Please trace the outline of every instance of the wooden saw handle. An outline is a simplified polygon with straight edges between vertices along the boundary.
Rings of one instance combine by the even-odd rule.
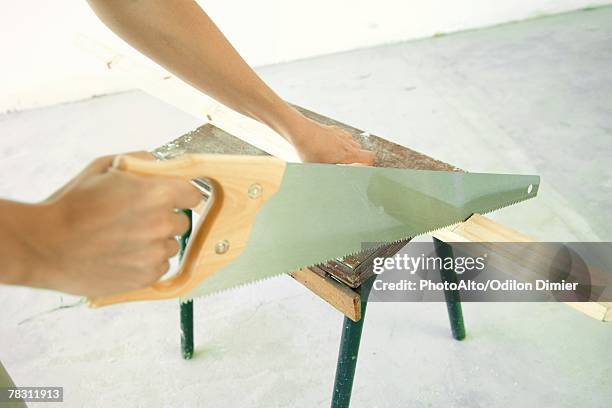
[[[88,303],[92,308],[123,302],[172,298],[185,294],[196,286],[204,279],[228,264],[241,253],[247,242],[253,221],[260,207],[274,194],[278,191],[285,169],[285,161],[269,156],[219,155],[213,154],[194,154],[167,161],[155,162],[127,156],[118,156],[113,164],[116,169],[142,175],[166,176],[187,181],[197,178],[206,179],[213,188],[213,202],[205,218],[191,236],[179,270],[173,277],[158,282],[147,288],[106,296],[88,299]]]

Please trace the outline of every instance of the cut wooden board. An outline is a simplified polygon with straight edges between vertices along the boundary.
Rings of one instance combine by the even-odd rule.
[[[535,242],[536,240],[524,234],[505,226],[499,224],[481,215],[475,214],[464,222],[450,227],[433,232],[432,235],[441,240],[448,243],[457,242]],[[612,302],[565,302],[565,304],[600,321],[612,321]]]

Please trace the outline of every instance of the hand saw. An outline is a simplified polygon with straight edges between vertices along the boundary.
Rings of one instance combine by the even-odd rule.
[[[364,243],[386,243],[406,239],[463,221],[475,213],[486,213],[536,196],[539,185],[539,176],[452,172],[321,164],[288,163],[270,156],[251,156],[203,154],[183,156],[173,160],[153,162],[128,156],[119,156],[113,165],[116,169],[143,175],[165,176],[185,180],[204,179],[212,189],[208,211],[192,234],[181,265],[176,274],[147,288],[89,300],[89,304],[94,307],[129,301],[152,300],[179,297],[190,299],[322,263],[361,251]]]

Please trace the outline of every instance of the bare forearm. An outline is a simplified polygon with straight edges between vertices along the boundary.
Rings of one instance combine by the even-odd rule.
[[[266,124],[281,134],[288,134],[293,122],[302,120],[301,116],[268,87],[245,62],[202,9],[192,0],[177,0],[173,1],[155,0],[128,1],[123,0],[88,0],[94,10],[103,22],[134,47],[198,89],[235,110]]]
[[[143,53],[191,85],[229,107],[267,125],[288,140],[295,148],[302,160],[308,162],[373,164],[375,153],[362,149],[347,131],[336,127],[323,125],[308,119],[290,106],[269,88],[244,61],[211,20],[194,0],[88,0],[95,12],[105,24],[126,41]]]

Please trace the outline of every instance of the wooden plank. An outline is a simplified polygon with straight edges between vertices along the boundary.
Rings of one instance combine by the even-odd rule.
[[[522,233],[500,224],[481,215],[475,214],[466,221],[460,224],[433,232],[433,236],[445,242],[481,242],[485,243],[506,242],[535,242],[536,240]],[[612,302],[565,302],[565,304],[591,317],[601,321],[612,321]],[[521,260],[513,257],[508,260],[521,265]],[[597,279],[610,279],[605,276],[600,275]],[[534,274],[540,273],[542,270],[533,270]]]
[[[355,322],[361,319],[360,297],[358,293],[334,279],[328,274],[319,274],[310,269],[305,268],[288,274],[309,289],[318,296],[336,309]]]
[[[111,74],[115,73],[124,77],[135,86],[177,108],[196,117],[201,118],[203,123],[209,123],[229,133],[264,152],[290,162],[300,162],[299,157],[291,145],[283,138],[268,127],[252,119],[230,109],[211,98],[159,67],[153,66],[119,52],[116,48],[87,36],[83,35],[78,38],[77,46],[83,51],[91,55],[99,61],[101,66],[108,68]]]
[[[475,214],[466,221],[441,230],[434,231],[431,235],[446,242],[483,242],[534,242],[535,240],[527,235],[500,224],[484,216]],[[459,241],[452,241],[453,237]]]
[[[612,302],[565,302],[565,304],[597,320],[604,322],[608,322],[612,321]]]

